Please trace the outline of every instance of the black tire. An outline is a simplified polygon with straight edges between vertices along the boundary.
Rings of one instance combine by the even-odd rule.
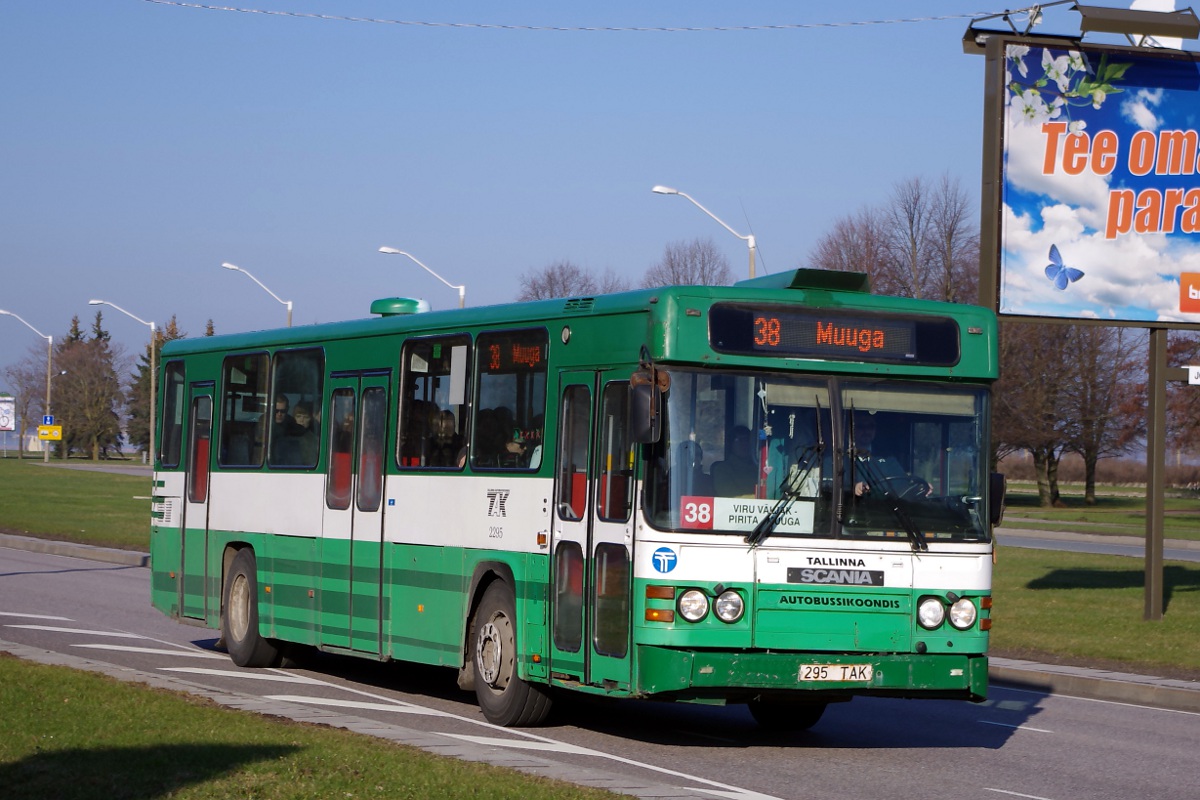
[[[279,666],[282,662],[282,650],[276,643],[260,636],[259,628],[256,557],[249,547],[238,551],[233,560],[224,582],[221,625],[222,637],[232,661],[238,666],[258,668]]]
[[[827,706],[825,702],[798,702],[767,698],[758,698],[748,703],[749,711],[761,728],[774,732],[792,732],[808,730],[819,721]]]
[[[475,674],[475,688],[478,704],[489,722],[502,726],[535,726],[544,721],[551,708],[551,699],[545,687],[533,685],[521,679],[517,673],[516,613],[513,592],[506,582],[494,581],[485,591],[473,621],[469,651]]]

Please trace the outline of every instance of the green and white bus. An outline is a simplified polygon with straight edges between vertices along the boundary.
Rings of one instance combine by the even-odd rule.
[[[1001,511],[1004,479],[989,473],[989,384],[997,377],[997,323],[985,308],[870,295],[863,275],[801,270],[720,287],[676,286],[616,294],[433,312],[420,300],[377,300],[363,320],[169,342],[163,349],[151,545],[153,605],[172,617],[217,629],[237,666],[276,666],[288,647],[453,667],[492,723],[537,725],[560,692],[710,703],[746,703],[761,725],[797,729],[814,725],[828,703],[864,696],[985,699],[994,525]]]

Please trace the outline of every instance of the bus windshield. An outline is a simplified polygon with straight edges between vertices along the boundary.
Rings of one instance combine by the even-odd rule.
[[[741,535],[754,544],[767,537],[894,539],[922,544],[941,540],[987,542],[987,392],[986,388],[911,382],[673,370],[664,408],[665,420],[663,438],[649,448],[645,487],[645,506],[648,522],[657,529]]]

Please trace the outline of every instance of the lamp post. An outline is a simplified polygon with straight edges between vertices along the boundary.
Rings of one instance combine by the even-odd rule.
[[[156,327],[153,321],[148,322],[127,311],[116,304],[103,300],[91,299],[88,305],[108,305],[140,323],[149,326],[151,332],[150,349],[150,361],[151,373],[150,380],[149,461],[151,469],[155,468],[156,456],[155,444],[156,436],[156,335]]]
[[[755,278],[756,239],[753,234],[744,235],[740,234],[689,195],[676,189],[656,184],[652,189],[654,193],[666,195],[676,195],[684,197],[736,237],[747,242],[749,251],[749,278]]]
[[[287,311],[287,327],[292,327],[292,314],[293,306],[292,301],[284,301],[273,292],[248,271],[238,266],[228,262],[223,262],[221,266],[227,269],[240,272],[246,275],[268,293],[272,297],[286,307]]]
[[[457,289],[459,297],[459,309],[464,308],[465,304],[465,285],[456,285],[451,283],[424,264],[408,252],[385,246],[379,248],[379,252],[386,254],[394,254],[406,256],[424,269],[444,284],[453,289]]]
[[[52,336],[43,334],[18,315],[12,312],[0,309],[0,315],[12,316],[32,330],[39,336],[47,339],[47,356],[45,402],[45,415],[51,415],[51,392]],[[47,441],[43,449],[44,462],[49,463],[49,445]]]

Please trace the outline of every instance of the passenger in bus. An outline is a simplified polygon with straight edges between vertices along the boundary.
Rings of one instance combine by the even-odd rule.
[[[402,465],[411,467],[427,465],[429,457],[428,446],[432,428],[439,412],[435,403],[419,399],[411,399],[406,408],[406,421],[403,428],[400,448]]]
[[[456,430],[456,422],[453,412],[448,409],[439,410],[435,408],[431,422],[432,434],[429,439],[428,448],[427,465],[434,467],[452,467],[457,466],[457,458],[462,445],[462,437]]]
[[[313,428],[313,414],[311,404],[306,402],[298,402],[292,412],[294,424],[289,433],[290,445],[289,449],[293,464],[311,466],[316,464],[319,445],[319,437]]]
[[[713,463],[711,471],[714,495],[724,497],[755,496],[760,468],[754,454],[752,433],[749,428],[740,425],[734,427],[727,444],[726,459]]]

